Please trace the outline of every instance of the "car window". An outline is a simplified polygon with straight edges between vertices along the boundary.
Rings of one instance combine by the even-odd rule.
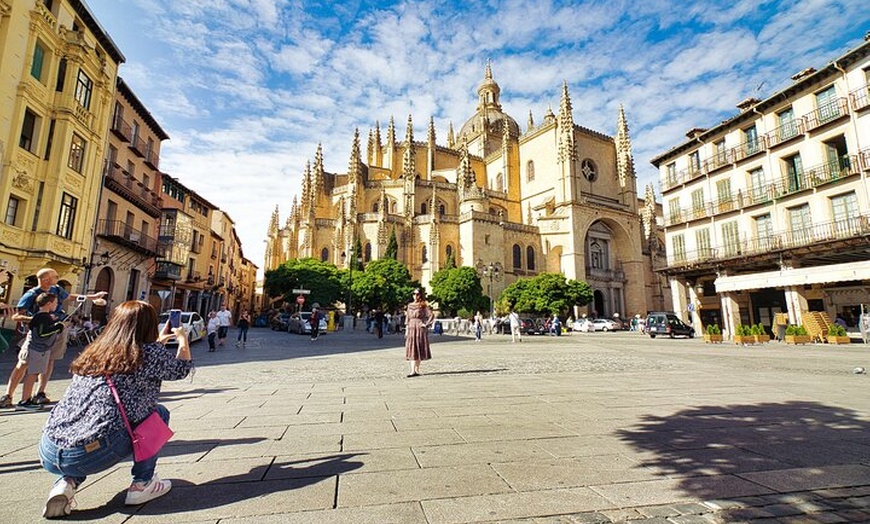
[[[182,313],[181,318],[181,322],[185,324],[190,323],[191,313]]]

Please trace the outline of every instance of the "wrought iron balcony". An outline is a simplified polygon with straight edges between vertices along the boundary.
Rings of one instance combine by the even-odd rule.
[[[852,111],[860,111],[870,106],[870,84],[867,84],[850,93],[849,96],[851,103]]]
[[[96,234],[112,241],[118,244],[122,245],[148,256],[155,256],[158,254],[157,247],[157,239],[149,236],[144,232],[130,226],[124,222],[117,220],[109,220],[104,219],[98,220]]]
[[[763,236],[743,236],[739,241],[726,245],[679,253],[667,252],[667,267],[676,268],[711,262],[717,262],[738,257],[743,257],[800,248],[838,241],[865,238],[870,234],[870,212],[838,220],[815,223],[803,229],[775,231]]]
[[[160,216],[160,209],[162,205],[162,201],[161,197],[146,187],[115,164],[111,162],[107,162],[105,170],[105,186],[135,205],[151,216],[156,218]]]
[[[155,280],[181,280],[181,276],[182,266],[169,261],[157,261],[156,268],[153,278]]]
[[[796,119],[781,124],[765,135],[765,137],[768,148],[772,148],[796,138],[804,135],[805,131],[805,123],[803,119]]]
[[[127,147],[135,154],[140,157],[144,157],[146,150],[146,143],[140,136],[135,136],[131,138],[130,142]]]
[[[152,149],[145,151],[144,160],[147,165],[153,169],[158,170],[159,168],[159,156],[153,148]]]
[[[131,135],[132,129],[130,124],[123,120],[119,114],[116,114],[112,120],[111,130],[114,134],[125,142],[129,142]]]
[[[838,98],[829,103],[823,105],[803,117],[807,123],[807,131],[811,131],[826,124],[830,123],[842,117],[848,116],[849,112],[848,100],[845,98]]]

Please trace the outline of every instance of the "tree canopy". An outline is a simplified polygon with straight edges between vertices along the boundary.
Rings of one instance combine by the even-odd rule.
[[[392,229],[384,255],[383,259],[388,259],[397,260],[398,256],[398,243],[396,235],[395,229]]]
[[[472,311],[480,310],[489,311],[488,299],[483,294],[480,278],[474,268],[468,266],[456,268],[445,268],[435,273],[429,283],[432,288],[431,298],[437,301],[442,313],[446,315],[451,316],[461,309]]]
[[[312,293],[306,297],[306,310],[312,303],[317,302],[323,305],[331,305],[341,298],[342,292],[342,284],[339,278],[338,271],[334,265],[312,258],[288,260],[275,269],[265,272],[264,291],[268,297],[282,296],[288,302],[293,301],[292,289],[309,289]]]
[[[536,315],[565,314],[574,306],[584,306],[592,300],[592,289],[585,281],[568,280],[560,273],[542,273],[532,278],[521,279],[508,286],[502,294],[498,303],[505,308]]]
[[[401,263],[391,258],[385,258],[369,262],[362,273],[354,272],[352,286],[354,308],[365,305],[371,308],[381,308],[387,311],[394,311],[402,307],[411,300],[413,290],[419,286],[418,282],[411,279],[408,269]]]

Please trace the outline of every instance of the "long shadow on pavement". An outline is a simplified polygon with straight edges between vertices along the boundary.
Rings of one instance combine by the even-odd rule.
[[[64,520],[88,520],[101,519],[117,513],[131,515],[164,515],[171,520],[173,515],[222,507],[239,502],[257,499],[269,495],[297,490],[316,483],[326,481],[339,475],[360,468],[363,462],[349,460],[359,455],[354,452],[306,460],[278,462],[253,468],[246,473],[216,479],[200,484],[195,484],[182,480],[173,480],[172,490],[165,496],[138,507],[123,506],[126,491],[122,491],[101,507],[74,512]],[[264,514],[269,509],[264,506]],[[311,462],[306,466],[301,465]]]
[[[722,507],[734,507],[729,517],[736,519],[759,518],[758,507],[765,508],[780,516],[803,513],[807,502],[816,498],[809,491],[870,485],[870,424],[852,410],[811,402],[797,402],[698,407],[681,411],[669,416],[646,416],[639,425],[615,433],[620,439],[649,454],[642,465],[655,471],[663,478],[678,479],[679,490],[698,500],[716,500],[731,499],[736,504],[726,504]],[[757,486],[770,495],[748,499],[742,495],[729,495],[728,481],[747,486]]]

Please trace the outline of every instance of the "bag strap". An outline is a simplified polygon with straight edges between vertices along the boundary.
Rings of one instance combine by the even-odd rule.
[[[133,431],[128,419],[123,405],[120,399],[116,388],[110,376],[106,374],[105,378],[110,388],[114,398],[119,408],[122,417],[126,427],[128,433],[131,437],[131,439],[134,439]]]

